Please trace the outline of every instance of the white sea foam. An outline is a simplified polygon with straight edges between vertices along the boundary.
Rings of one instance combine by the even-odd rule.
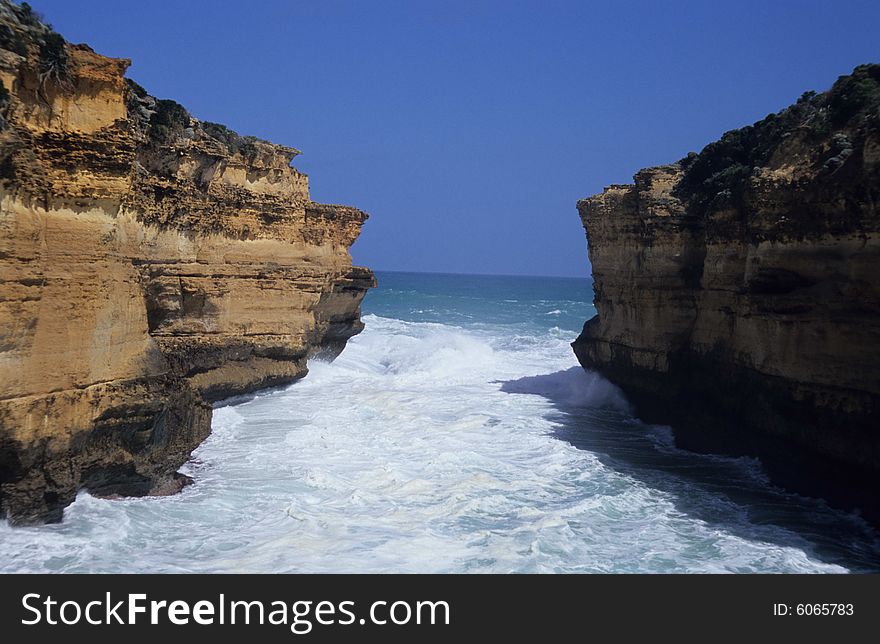
[[[185,468],[197,483],[175,497],[102,501],[84,493],[66,510],[63,524],[33,528],[0,527],[0,566],[6,571],[287,571],[510,572],[757,571],[840,572],[846,569],[817,554],[814,542],[783,526],[751,522],[748,509],[724,494],[671,473],[635,467],[638,458],[678,458],[659,430],[634,422],[617,388],[575,366],[565,331],[513,338],[497,332],[366,316],[366,328],[334,363],[311,362],[309,377],[284,390],[260,394],[247,402],[214,410],[214,431]],[[727,476],[749,478],[747,461],[729,459]],[[606,440],[619,451],[576,447],[578,440]]]

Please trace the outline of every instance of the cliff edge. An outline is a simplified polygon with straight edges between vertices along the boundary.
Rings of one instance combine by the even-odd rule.
[[[306,373],[306,359],[318,353],[334,356],[361,327],[360,302],[375,280],[370,270],[352,266],[349,250],[368,215],[352,207],[316,204],[309,200],[308,178],[289,165],[299,151],[234,133],[223,126],[197,120],[176,102],[156,99],[123,75],[130,61],[99,56],[87,46],[69,44],[24,5],[0,0],[0,514],[16,524],[57,520],[81,487],[97,495],[165,494],[178,490],[187,480],[176,471],[210,431],[211,401],[295,380]]]
[[[616,185],[577,204],[586,230],[598,312],[572,345],[580,363],[623,387],[646,420],[674,424],[679,445],[762,456],[773,478],[790,487],[878,516],[875,490],[880,467],[880,153],[880,65],[862,65],[823,94],[807,93],[794,105],[751,126],[736,130],[675,164],[639,171],[633,185]]]

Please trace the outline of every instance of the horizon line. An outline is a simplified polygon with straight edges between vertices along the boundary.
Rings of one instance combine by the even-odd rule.
[[[444,271],[428,271],[406,270],[382,269],[367,267],[375,273],[392,273],[415,274],[461,276],[496,277],[509,277],[542,278],[565,279],[579,280],[584,279],[592,281],[592,275],[588,274],[583,276],[523,274],[495,273],[480,273]]]

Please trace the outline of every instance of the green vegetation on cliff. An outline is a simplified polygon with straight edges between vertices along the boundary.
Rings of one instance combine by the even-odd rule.
[[[257,152],[256,143],[260,141],[257,137],[251,136],[243,136],[221,124],[206,121],[202,121],[201,124],[203,131],[212,138],[221,142],[229,149],[230,153],[239,153],[248,158],[253,158]]]
[[[841,76],[829,91],[824,93],[806,92],[795,104],[752,125],[727,132],[717,141],[709,144],[698,154],[692,153],[679,162],[685,171],[675,190],[675,195],[687,202],[692,213],[698,215],[727,205],[741,207],[756,168],[765,166],[782,143],[795,134],[802,136],[806,144],[824,152],[815,159],[820,168],[832,172],[843,166],[857,147],[857,139],[863,139],[867,132],[880,130],[880,64],[866,64],[858,67],[849,75]]]
[[[161,142],[169,142],[179,137],[190,124],[190,115],[184,107],[175,101],[168,99],[156,100],[155,109],[150,119],[150,137]]]

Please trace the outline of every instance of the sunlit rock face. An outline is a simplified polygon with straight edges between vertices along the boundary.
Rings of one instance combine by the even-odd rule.
[[[100,495],[171,494],[187,481],[175,471],[210,431],[211,401],[303,377],[308,357],[319,352],[333,357],[361,327],[360,302],[375,280],[368,269],[352,266],[349,250],[368,215],[352,207],[316,204],[309,200],[308,178],[289,165],[298,151],[231,132],[221,125],[198,121],[177,103],[155,99],[123,76],[130,61],[103,57],[84,45],[70,45],[23,7],[0,1],[0,387],[0,513],[16,523],[56,520],[81,487]]]

